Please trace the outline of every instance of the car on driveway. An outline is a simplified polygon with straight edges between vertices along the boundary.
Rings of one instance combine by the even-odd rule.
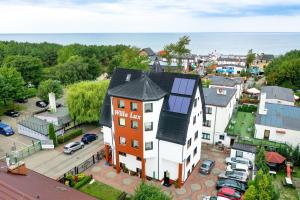
[[[245,182],[243,183],[247,182],[248,178],[248,175],[246,173],[238,171],[223,171],[225,172],[221,172],[218,176],[220,178],[231,179],[236,180],[241,182]]]
[[[227,187],[232,188],[240,192],[244,193],[246,190],[247,189],[246,184],[244,184],[238,181],[230,179],[219,179],[217,182],[216,189],[219,189],[223,187]]]
[[[3,123],[0,123],[0,134],[7,136],[13,135],[14,133],[13,129],[8,125]]]
[[[84,143],[82,142],[71,142],[64,146],[64,153],[67,154],[71,154],[78,150],[83,148],[84,147]]]
[[[99,137],[95,134],[86,133],[88,134],[84,134],[81,140],[84,144],[87,144],[97,139]]]
[[[16,102],[21,103],[27,103],[28,101],[29,100],[25,97],[24,97],[17,99]]]
[[[246,164],[250,170],[251,169],[253,168],[253,165],[251,161],[247,159],[238,157],[227,157],[225,160],[225,162],[227,165],[235,163]]]
[[[8,116],[12,117],[16,118],[14,117],[19,117],[20,115],[20,113],[14,110],[9,110],[4,113],[4,114]]]
[[[37,101],[36,104],[36,106],[42,108],[46,108],[48,105],[48,103],[44,101]]]
[[[205,174],[210,174],[210,173],[213,168],[215,164],[215,161],[213,160],[204,160],[201,165],[200,168],[200,173]]]
[[[233,171],[231,170],[236,171],[240,171],[245,172],[249,177],[249,170],[248,165],[244,164],[237,163],[233,163],[228,165],[226,170],[229,171]]]
[[[242,194],[240,192],[228,187],[224,187],[222,188],[218,191],[217,196],[224,197],[225,197],[231,200],[242,200]]]
[[[214,196],[206,196],[202,199],[205,200],[231,200],[227,198],[226,197]]]

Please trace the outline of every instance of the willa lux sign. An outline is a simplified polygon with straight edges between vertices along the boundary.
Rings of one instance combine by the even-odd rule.
[[[128,117],[131,119],[135,119],[140,120],[141,118],[141,116],[139,115],[133,114],[132,112],[128,113],[124,111],[118,110],[114,110],[114,115],[121,117],[129,118]]]

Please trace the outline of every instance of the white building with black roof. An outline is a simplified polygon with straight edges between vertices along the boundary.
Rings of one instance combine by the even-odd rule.
[[[201,148],[201,144],[202,122],[205,121],[204,107],[204,97],[199,76],[188,74],[184,74],[157,72],[150,72],[146,73],[136,70],[117,68],[114,72],[102,107],[100,124],[104,134],[104,138],[106,154],[106,161],[115,166],[118,173],[122,170],[138,174],[142,179],[147,177],[162,181],[167,184],[177,180],[180,187],[184,182],[200,160]]]

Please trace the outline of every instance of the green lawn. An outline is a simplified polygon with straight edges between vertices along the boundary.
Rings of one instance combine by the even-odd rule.
[[[87,184],[80,189],[80,191],[95,197],[101,200],[117,200],[120,195],[122,192],[112,187],[97,181],[95,181],[95,182],[91,184]]]
[[[285,171],[279,171],[276,176],[273,180],[273,183],[280,194],[280,200],[299,200],[299,196],[298,195],[297,190],[292,188],[283,186],[282,182],[284,179],[286,175]]]
[[[253,138],[254,129],[255,117],[252,113],[238,111],[236,115],[230,122],[228,126],[227,130],[230,135],[238,135],[243,137],[252,138]]]

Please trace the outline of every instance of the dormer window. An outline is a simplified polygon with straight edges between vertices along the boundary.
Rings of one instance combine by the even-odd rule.
[[[131,74],[127,74],[126,79],[126,80],[124,81],[129,82],[131,78]]]

